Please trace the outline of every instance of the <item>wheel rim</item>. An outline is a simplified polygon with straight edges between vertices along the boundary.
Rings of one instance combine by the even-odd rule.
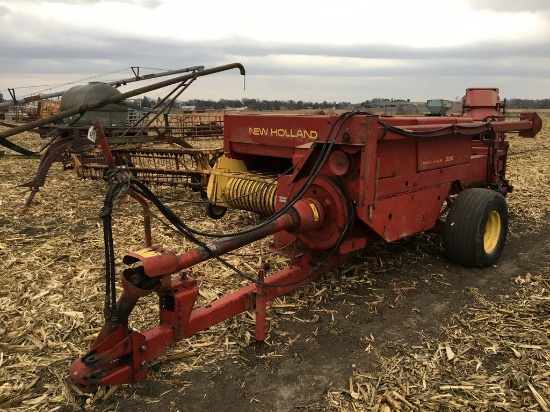
[[[484,248],[486,253],[489,254],[493,252],[497,246],[499,239],[501,231],[501,221],[499,213],[496,211],[492,211],[489,216],[486,225],[484,237]]]

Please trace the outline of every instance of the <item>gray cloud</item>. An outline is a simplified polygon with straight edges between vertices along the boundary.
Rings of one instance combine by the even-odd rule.
[[[442,95],[429,97],[454,97],[466,88],[475,86],[498,87],[502,84],[509,97],[539,97],[549,89],[550,58],[550,38],[542,36],[536,41],[498,42],[482,42],[461,46],[430,48],[406,44],[389,46],[382,44],[362,46],[261,43],[237,37],[223,41],[193,42],[174,39],[168,40],[126,35],[115,35],[100,31],[92,33],[72,27],[58,26],[53,30],[49,23],[18,16],[18,20],[11,26],[3,23],[3,17],[9,13],[9,8],[0,5],[0,21],[9,36],[0,36],[0,91],[20,86],[6,81],[21,75],[46,83],[48,79],[70,81],[87,77],[91,74],[110,73],[108,77],[100,80],[112,80],[132,76],[118,70],[136,65],[164,69],[176,69],[196,65],[211,67],[237,61],[243,62],[247,70],[247,86],[260,98],[340,100],[358,101],[377,96],[420,97],[427,92],[438,90]],[[203,91],[214,98],[232,98],[233,89],[227,87],[224,82],[209,79]],[[517,2],[485,0],[485,7],[499,7],[500,12]],[[161,4],[160,0],[120,0],[145,7],[155,7]],[[288,62],[287,56],[307,56],[308,65],[294,65]],[[388,62],[390,64],[365,64],[366,59]],[[524,3],[534,10],[537,2],[533,1]],[[550,9],[550,2],[544,1],[545,10]],[[100,2],[80,0],[79,4]],[[74,5],[74,0],[61,0]],[[231,73],[227,78],[238,77]]]
[[[167,40],[152,40],[148,38],[124,37],[119,36],[115,37],[104,36],[100,38],[96,37],[97,42],[103,45],[112,45],[125,53],[136,54],[150,53],[154,55],[163,55],[165,50],[169,50],[171,54],[180,49],[188,49],[189,53],[213,57],[228,54],[246,57],[266,57],[276,55],[282,55],[355,58],[366,59],[400,59],[404,60],[449,59],[473,59],[534,58],[549,58],[550,38],[542,37],[534,41],[527,42],[523,40],[503,42],[485,41],[459,46],[447,46],[435,48],[424,48],[419,45],[411,45],[404,43],[400,45],[374,44],[357,46],[333,45],[291,44],[257,42],[253,40],[235,37],[231,39],[201,42],[190,42],[175,39]],[[130,43],[135,43],[135,48],[124,46]],[[107,46],[104,50],[108,54],[111,50]]]
[[[160,0],[143,0],[142,2],[141,0],[141,5],[147,8],[153,9],[158,7],[162,5],[164,1]]]
[[[78,5],[97,4],[105,0],[40,0],[36,2],[33,3],[60,3],[65,4]],[[25,0],[3,0],[3,3],[24,3],[24,2],[28,3],[32,3],[34,2],[33,1]],[[124,1],[126,0],[121,0]]]
[[[170,62],[184,58],[194,58],[207,63],[230,55],[246,58],[266,59],[270,56],[285,55],[291,56],[336,57],[359,59],[387,59],[417,61],[428,60],[451,60],[468,59],[472,65],[476,61],[484,61],[498,59],[547,59],[550,48],[550,39],[541,39],[537,42],[527,44],[523,42],[505,44],[489,42],[481,42],[473,45],[423,49],[406,45],[392,46],[378,44],[366,46],[345,47],[339,46],[316,46],[295,44],[291,45],[277,44],[263,44],[241,40],[233,42],[224,41],[216,42],[195,42],[158,40],[94,35],[90,37],[88,32],[81,32],[59,28],[50,38],[41,37],[40,42],[23,40],[23,36],[0,37],[0,57],[16,59],[88,59],[131,60],[135,59],[156,60]],[[526,70],[531,66],[526,60],[521,60]],[[499,70],[498,63],[494,63],[493,70]]]
[[[146,8],[154,8],[158,7],[163,4],[163,0],[39,0],[39,2],[44,3],[58,3],[74,5],[85,5],[103,3],[119,3],[136,5],[145,7]],[[3,0],[8,3],[13,2],[21,2],[21,0]]]
[[[242,61],[246,65],[249,76],[291,76],[364,78],[371,77],[414,77],[427,76],[433,78],[451,76],[461,78],[477,76],[495,77],[499,76],[544,78],[548,76],[547,52],[550,48],[550,43],[506,45],[496,45],[491,43],[441,49],[417,49],[405,46],[390,47],[381,45],[365,47],[312,47],[308,45],[265,45],[240,42],[236,45],[220,43],[157,42],[145,39],[104,37],[91,39],[85,35],[72,32],[71,41],[61,44],[57,41],[36,45],[20,41],[9,41],[0,38],[0,74],[9,67],[12,72],[52,75],[64,72],[83,76],[93,73],[107,73],[120,68],[138,65],[166,69],[174,69],[196,65],[203,65],[210,67],[235,61]],[[311,56],[313,64],[309,65],[294,66],[285,62],[281,56]],[[353,64],[354,59],[388,60],[390,64],[384,67]],[[351,58],[350,63],[344,66],[326,64],[321,60],[326,57]],[[70,33],[59,33],[60,39]],[[320,63],[315,65],[316,57]]]
[[[481,1],[477,0],[467,0],[467,1],[473,9],[478,9],[489,10],[497,12],[531,12],[546,11],[550,10],[550,2],[547,0],[485,0]]]

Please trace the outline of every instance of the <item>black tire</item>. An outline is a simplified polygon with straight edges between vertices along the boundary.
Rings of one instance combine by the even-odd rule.
[[[222,206],[220,206],[210,202],[208,202],[206,206],[206,212],[207,216],[213,219],[221,219],[225,214],[227,210],[227,208]]]
[[[504,247],[508,229],[508,211],[505,198],[501,194],[488,189],[477,188],[466,190],[460,193],[453,203],[445,223],[443,238],[445,256],[451,261],[457,264],[468,267],[487,267],[493,265],[499,258]]]

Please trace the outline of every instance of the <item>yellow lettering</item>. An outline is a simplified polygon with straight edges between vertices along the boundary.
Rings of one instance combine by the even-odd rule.
[[[319,212],[315,204],[311,203],[309,203],[309,207],[311,208],[313,215],[313,217],[315,222],[319,221]]]
[[[424,165],[430,165],[439,163],[443,163],[443,159],[432,159],[434,160],[430,160],[424,161],[421,163]]]
[[[318,135],[317,131],[313,130],[293,129],[275,128],[271,128],[249,127],[248,130],[249,135],[254,136],[272,136],[284,138],[316,139],[317,139]]]
[[[305,133],[304,137],[306,137],[310,139],[316,139],[318,135],[317,131],[313,130],[309,130],[311,131],[304,131]]]
[[[249,127],[249,133],[250,135],[259,136],[267,136],[269,130],[266,128],[253,127]]]

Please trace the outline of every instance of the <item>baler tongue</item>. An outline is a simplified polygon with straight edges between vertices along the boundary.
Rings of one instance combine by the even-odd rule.
[[[91,392],[101,385],[105,386],[127,382],[135,382],[134,378],[135,372],[133,367],[134,359],[133,353],[136,352],[133,347],[134,342],[139,342],[139,333],[134,332],[125,325],[120,324],[116,325],[106,321],[103,327],[93,349],[85,355],[75,360],[70,367],[70,375],[77,383],[81,391],[86,392]],[[139,367],[147,366],[145,363]],[[102,335],[108,335],[103,338]]]
[[[228,252],[278,232],[286,230],[296,233],[303,233],[320,228],[323,222],[324,211],[320,201],[308,199],[298,199],[290,210],[271,222],[241,235],[223,239],[178,255],[156,247],[147,248],[125,256],[122,262],[133,266],[124,270],[122,278],[123,292],[113,310],[109,310],[110,305],[106,305],[105,312],[106,321],[88,353],[72,363],[69,373],[83,392],[89,392],[100,386],[139,382],[146,377],[149,363],[165,352],[174,341],[191,335],[212,325],[246,310],[257,310],[257,340],[265,340],[265,313],[267,301],[298,287],[307,280],[296,280],[303,275],[300,269],[313,270],[309,264],[280,272],[265,280],[266,266],[259,270],[258,285],[239,290],[204,307],[192,310],[199,292],[196,282],[191,279],[171,279],[171,275],[206,260]],[[128,319],[139,299],[156,291],[159,295],[161,303],[161,326],[140,333],[128,328]],[[262,291],[272,290],[270,298]]]

